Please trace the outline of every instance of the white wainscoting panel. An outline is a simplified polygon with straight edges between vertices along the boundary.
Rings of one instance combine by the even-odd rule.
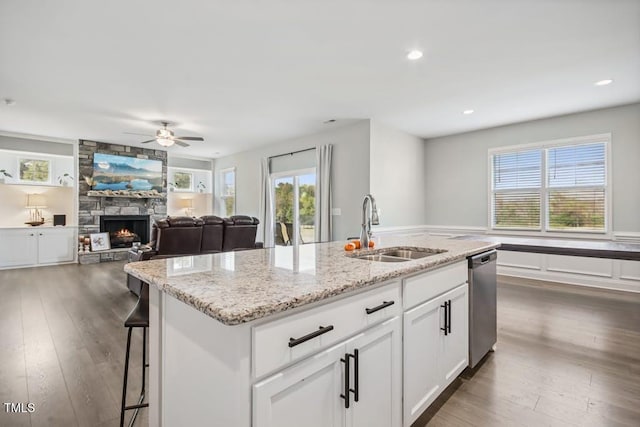
[[[513,267],[532,270],[541,270],[542,268],[544,254],[523,252],[503,251],[499,251],[497,262],[499,266],[509,267]]]
[[[596,258],[572,256],[560,255],[547,255],[547,270],[557,272],[579,274],[591,276],[608,277],[613,277],[613,259]]]
[[[640,261],[620,260],[620,278],[626,280],[631,280],[640,282]]]

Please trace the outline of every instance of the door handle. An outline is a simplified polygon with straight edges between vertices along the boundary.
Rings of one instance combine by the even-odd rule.
[[[448,300],[448,304],[447,317],[448,315],[447,323],[448,333],[451,334],[451,312],[452,314],[451,300]]]
[[[345,400],[345,409],[348,409],[350,406],[349,398],[350,388],[350,363],[349,359],[351,355],[349,353],[345,353],[344,358],[339,359],[345,364],[344,388],[344,392],[339,396]]]
[[[449,319],[448,312],[449,314],[449,305],[448,301],[445,301],[443,305],[439,306],[443,308],[444,308],[444,327],[441,327],[440,330],[444,331],[444,335],[447,336],[450,330],[448,323]]]
[[[357,402],[359,401],[359,351],[358,349],[354,349],[354,354],[348,356],[353,357],[354,361],[354,389],[350,389],[354,394],[354,401]]]

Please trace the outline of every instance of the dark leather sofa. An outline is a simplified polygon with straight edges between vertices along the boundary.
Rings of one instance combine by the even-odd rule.
[[[139,248],[130,250],[128,256],[129,262],[191,255],[198,255],[222,252],[263,248],[263,243],[255,241],[259,220],[253,217],[240,215],[224,218],[211,215],[199,218],[185,217],[169,217],[158,220],[153,224],[150,243]],[[140,288],[140,280],[128,275],[127,282],[129,289],[137,294]]]

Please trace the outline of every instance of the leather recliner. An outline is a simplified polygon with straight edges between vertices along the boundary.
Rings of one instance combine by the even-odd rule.
[[[239,215],[224,219],[224,235],[222,248],[223,252],[240,250],[253,249],[257,247],[262,247],[262,243],[256,243],[257,224],[259,224],[259,220],[254,217]]]
[[[155,250],[157,256],[195,255],[201,253],[201,248],[203,229],[203,220],[199,218],[183,217],[168,217],[156,221],[153,226],[152,237],[156,230]]]
[[[203,222],[202,237],[200,253],[204,254],[207,253],[214,253],[221,252],[223,248],[224,219],[219,217],[211,215],[212,216],[204,216],[200,218]]]

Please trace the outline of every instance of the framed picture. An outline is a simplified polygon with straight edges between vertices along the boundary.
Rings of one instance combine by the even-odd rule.
[[[110,239],[108,231],[103,233],[94,233],[90,234],[90,239],[91,251],[98,251],[107,250],[111,249],[110,244]]]

